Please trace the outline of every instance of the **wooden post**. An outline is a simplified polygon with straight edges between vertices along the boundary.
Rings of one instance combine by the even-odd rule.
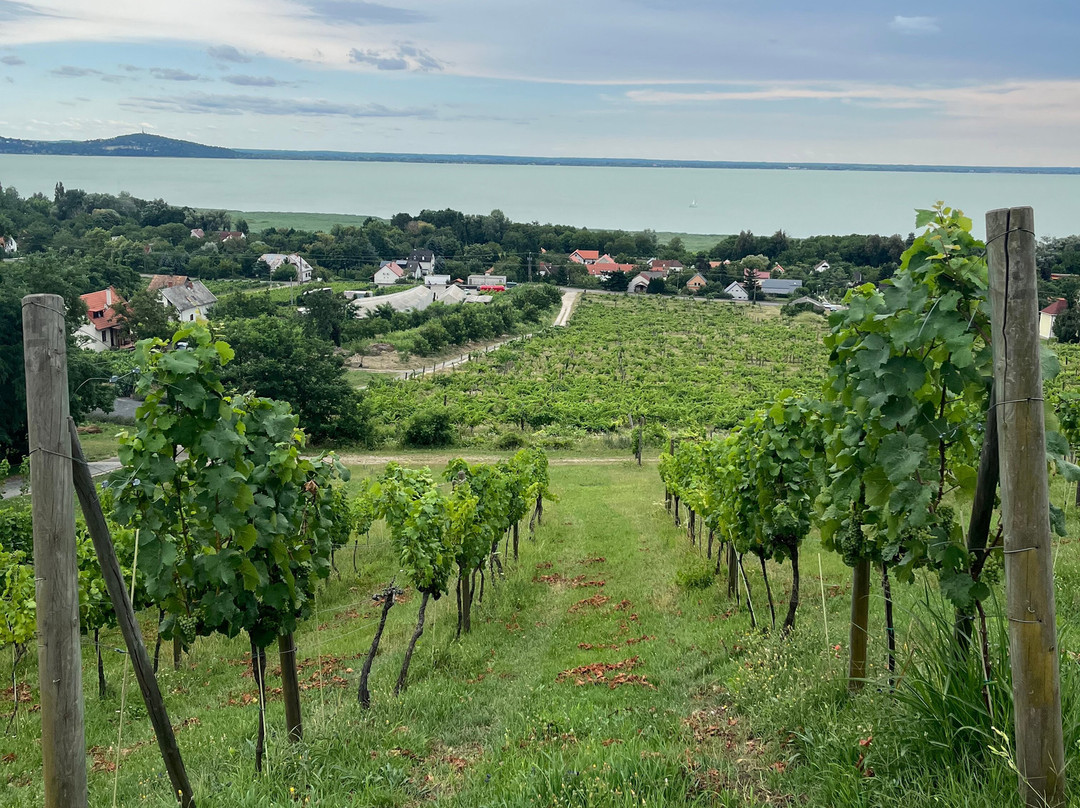
[[[283,698],[285,707],[287,731],[289,740],[294,742],[302,740],[302,718],[300,700],[300,693],[296,663],[296,650],[294,637],[291,632],[279,636],[278,641],[282,683]]]
[[[870,589],[870,560],[863,559],[858,561],[853,569],[851,617],[849,640],[849,689],[855,690],[861,689],[865,683],[867,658]]]
[[[1049,518],[1049,497],[1045,448],[1044,400],[1039,357],[1040,349],[1034,221],[1031,207],[991,210],[986,217],[997,419],[1008,626],[1015,712],[1016,759],[1022,796],[1028,808],[1060,808],[1065,805],[1064,759],[1054,585]]]
[[[71,445],[73,481],[102,572],[103,578],[121,630],[143,698],[174,793],[183,808],[195,808],[192,790],[167,712],[115,552],[110,533],[81,446],[74,421],[68,418]]]
[[[29,443],[31,459],[31,486],[40,700],[41,708],[44,808],[81,808],[88,802],[79,630],[78,589],[70,439],[67,424],[69,401],[66,348],[65,301],[60,295],[36,294],[22,298],[23,335]]]

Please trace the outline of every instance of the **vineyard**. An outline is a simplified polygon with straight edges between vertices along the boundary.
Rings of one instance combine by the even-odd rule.
[[[465,371],[375,388],[387,412],[405,399],[417,411],[456,407],[469,428],[500,423],[534,439],[512,455],[480,460],[440,455],[349,466],[330,453],[312,457],[288,404],[228,391],[221,379],[234,351],[199,323],[137,347],[139,422],[119,438],[121,467],[102,486],[103,518],[74,444],[75,481],[86,520],[75,533],[70,607],[83,631],[85,729],[93,804],[205,805],[210,798],[232,805],[590,805],[1066,806],[1080,742],[1080,648],[1065,627],[1080,616],[1080,560],[1072,540],[1080,529],[1080,416],[1076,356],[1040,347],[1035,328],[1033,238],[1029,208],[995,212],[987,245],[972,237],[970,219],[941,205],[918,216],[920,230],[888,284],[856,286],[829,320],[789,319],[750,307],[614,298],[584,302],[575,325],[499,351]],[[10,647],[10,722],[0,748],[0,796],[7,805],[34,806],[49,787],[48,696],[59,679],[34,680],[34,610],[56,612],[34,567],[25,502],[0,511],[1,642]],[[637,459],[550,457],[537,445],[551,423],[586,432],[616,429],[625,417]],[[127,629],[131,606],[116,609],[146,705],[129,694],[127,658],[111,619],[119,576],[135,604],[171,716],[143,684],[150,657]],[[162,734],[178,740],[188,773],[171,756]],[[666,437],[654,465],[647,437]],[[34,509],[43,477],[35,455]]]
[[[662,431],[674,428],[705,430],[731,427],[765,399],[788,387],[805,392],[820,387],[825,367],[824,320],[810,315],[793,319],[780,316],[777,309],[650,297],[584,295],[565,329],[550,329],[527,340],[516,341],[447,374],[421,379],[370,385],[367,392],[373,410],[389,424],[404,418],[418,408],[450,402],[454,419],[469,433],[546,430],[540,437],[602,432],[628,427],[628,417],[647,416],[648,422]]]

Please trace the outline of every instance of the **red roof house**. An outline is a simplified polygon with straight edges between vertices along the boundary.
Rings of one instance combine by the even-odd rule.
[[[595,263],[599,260],[600,255],[598,250],[576,250],[569,255],[570,260],[580,264],[591,264]]]
[[[77,334],[83,346],[96,351],[128,347],[132,344],[123,334],[122,313],[127,301],[111,286],[106,289],[79,296],[87,308],[87,322],[79,327]]]

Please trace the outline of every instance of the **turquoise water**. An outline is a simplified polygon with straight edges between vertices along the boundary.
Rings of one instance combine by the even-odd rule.
[[[1080,175],[1041,175],[734,169],[643,168],[182,159],[0,155],[0,184],[17,188],[24,195],[39,191],[51,196],[55,183],[96,192],[129,192],[141,198],[163,198],[174,205],[249,210],[389,215],[448,207],[470,213],[487,213],[497,207],[513,220],[595,227],[730,234],[747,228],[762,235],[781,229],[794,236],[858,233],[906,234],[913,229],[915,208],[931,206],[939,198],[971,215],[981,236],[985,211],[998,207],[1032,205],[1039,235],[1066,235],[1080,232]]]

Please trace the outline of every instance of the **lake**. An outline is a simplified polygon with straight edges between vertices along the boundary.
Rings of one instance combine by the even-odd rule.
[[[1033,205],[1039,235],[1066,235],[1080,232],[1080,175],[940,173],[853,171],[487,165],[0,155],[0,185],[16,188],[23,196],[39,191],[51,197],[55,183],[95,192],[128,192],[140,198],[162,198],[174,205],[247,211],[283,211],[391,216],[395,213],[450,208],[470,213],[487,213],[498,207],[512,220],[594,227],[703,233],[732,233],[747,229],[763,235],[782,229],[792,236],[857,233],[906,234],[914,229],[914,210],[942,200],[972,216],[978,236],[983,234],[983,213],[997,207]]]

